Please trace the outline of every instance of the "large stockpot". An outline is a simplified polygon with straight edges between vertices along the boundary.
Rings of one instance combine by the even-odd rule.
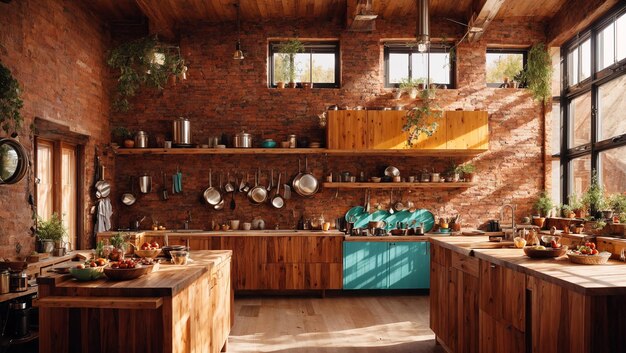
[[[134,147],[137,148],[148,148],[148,134],[144,131],[138,131],[135,136],[135,143]]]
[[[173,121],[173,145],[191,145],[192,141],[191,128],[191,123],[189,119],[183,117],[179,117],[179,118]]]
[[[252,148],[252,135],[248,133],[246,133],[242,131],[241,133],[237,133],[234,137],[233,143],[235,148]]]

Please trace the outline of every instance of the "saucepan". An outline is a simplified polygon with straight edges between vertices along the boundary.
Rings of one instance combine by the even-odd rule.
[[[151,176],[145,174],[139,177],[139,182],[140,192],[144,194],[150,193],[151,191],[152,184],[152,180]]]
[[[136,202],[136,198],[134,194],[134,190],[133,177],[129,175],[130,190],[132,191],[123,194],[122,197],[122,203],[128,206],[132,205]]]
[[[299,163],[299,171],[298,175],[294,178],[293,183],[294,190],[301,196],[308,197],[313,195],[318,192],[319,188],[319,182],[312,173],[308,172],[308,158],[305,158],[305,170],[303,174],[300,170],[300,160]]]

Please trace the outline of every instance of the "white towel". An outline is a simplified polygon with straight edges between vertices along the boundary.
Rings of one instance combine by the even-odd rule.
[[[111,203],[109,198],[103,198],[98,201],[97,210],[97,217],[94,231],[97,235],[97,233],[106,231],[110,230],[111,226],[110,218],[111,218],[113,212]]]

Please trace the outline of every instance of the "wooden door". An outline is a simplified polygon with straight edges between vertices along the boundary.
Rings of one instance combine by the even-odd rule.
[[[367,148],[366,129],[367,131],[367,115],[365,110],[332,110],[327,112],[327,145],[329,149],[352,150],[361,150]]]
[[[457,299],[456,312],[457,331],[456,340],[456,353],[479,353],[478,341],[479,335],[479,328],[478,324],[479,320],[478,308],[479,302],[479,280],[477,276],[474,276],[462,270],[456,270],[456,295]]]
[[[489,132],[488,121],[488,113],[485,111],[445,111],[447,149],[488,149]]]
[[[367,149],[402,149],[407,148],[407,134],[403,129],[406,122],[406,111],[367,111],[367,130],[366,134],[367,140]]]
[[[345,242],[343,249],[344,253],[343,262],[343,289],[388,289],[389,270],[388,266],[389,262],[388,242],[369,242],[353,241],[351,242]]]

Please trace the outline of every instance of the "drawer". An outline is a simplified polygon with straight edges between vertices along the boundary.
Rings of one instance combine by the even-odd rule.
[[[479,259],[454,252],[451,252],[451,259],[452,267],[468,274],[475,277],[479,277]]]

